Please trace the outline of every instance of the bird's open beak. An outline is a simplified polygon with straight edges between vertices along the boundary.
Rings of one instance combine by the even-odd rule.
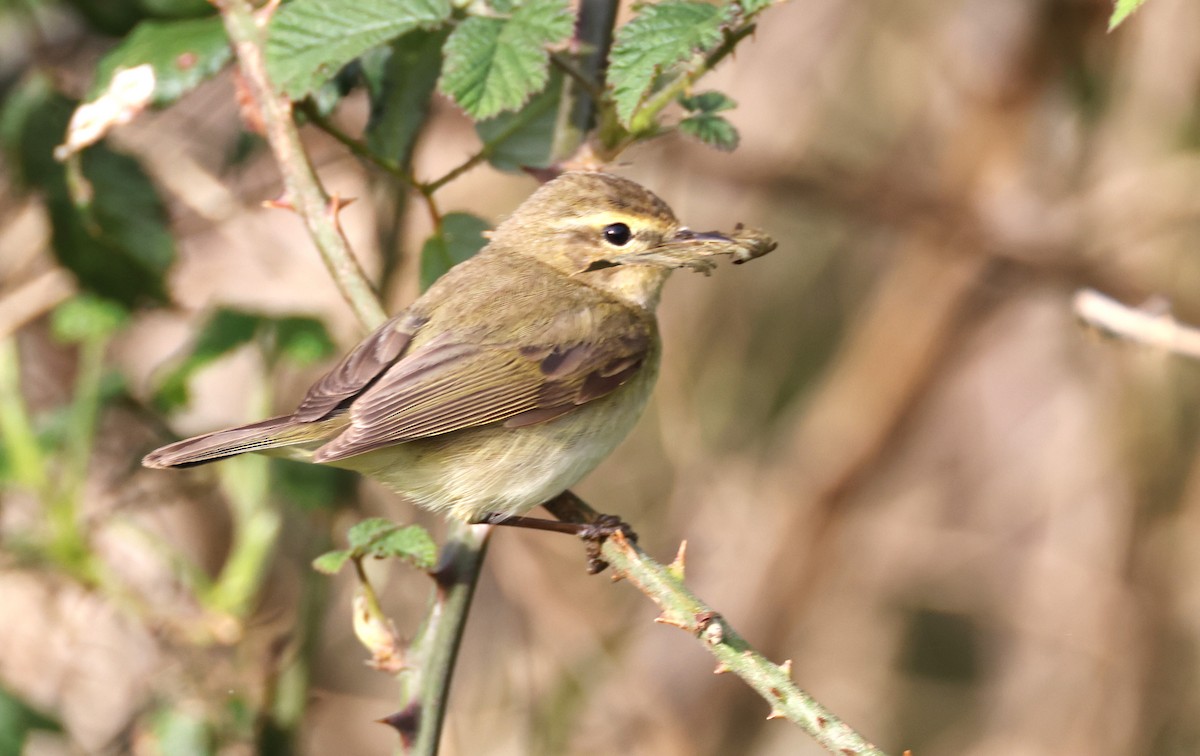
[[[775,248],[775,242],[760,231],[743,227],[739,225],[732,234],[713,231],[699,232],[682,228],[658,245],[642,251],[619,254],[592,263],[587,270],[594,270],[621,265],[654,265],[665,268],[681,268],[686,267],[708,274],[716,265],[715,258],[721,255],[731,255],[737,264],[767,253]]]

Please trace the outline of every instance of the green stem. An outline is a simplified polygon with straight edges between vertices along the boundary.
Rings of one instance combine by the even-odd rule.
[[[741,678],[771,705],[769,718],[785,718],[796,724],[827,750],[845,756],[887,756],[794,683],[790,676],[791,663],[775,664],[753,649],[719,613],[696,597],[683,582],[685,569],[682,551],[669,567],[656,562],[619,531],[604,542],[600,553],[614,571],[614,577],[627,580],[662,610],[656,622],[677,627],[697,638],[718,661],[717,672],[730,672]],[[598,516],[595,510],[569,491],[545,505],[558,519],[573,522],[595,522]]]
[[[86,583],[93,584],[99,579],[98,569],[89,547],[79,509],[95,439],[95,431],[100,409],[100,397],[108,339],[104,337],[92,337],[80,342],[76,382],[65,443],[60,481],[45,500],[47,522],[50,529],[50,550],[57,561]]]
[[[352,252],[337,220],[337,210],[320,184],[304,150],[292,113],[291,102],[276,94],[267,74],[265,60],[265,18],[261,24],[248,0],[215,0],[227,33],[233,45],[242,75],[262,117],[266,138],[280,166],[286,197],[304,222],[327,267],[346,300],[367,329],[373,329],[386,319],[385,312]]]
[[[328,118],[321,114],[311,101],[307,100],[298,104],[299,109],[312,124],[344,146],[356,156],[382,170],[412,188],[419,188],[418,182],[398,163],[385,159],[368,148],[365,143],[350,136],[333,124]]]
[[[0,341],[0,434],[14,478],[19,485],[40,494],[47,493],[48,483],[44,457],[26,407],[20,384],[20,357],[15,337]]]
[[[509,123],[481,146],[479,150],[465,161],[437,179],[420,184],[419,189],[428,197],[439,189],[491,157],[498,145],[508,139],[541,114],[537,109],[526,108],[513,116]]]
[[[219,473],[231,505],[234,523],[233,541],[229,555],[218,577],[205,597],[205,605],[212,611],[229,614],[240,619],[247,615],[263,581],[269,561],[273,553],[282,521],[281,513],[271,504],[269,493],[269,459],[258,455],[240,455],[219,466]],[[269,387],[262,382],[252,403],[257,410],[267,410],[271,404]]]
[[[427,618],[410,646],[405,669],[399,673],[401,712],[388,722],[396,726],[413,756],[433,756],[437,754],[455,662],[475,589],[484,559],[491,526],[467,524],[453,520],[440,562],[433,575],[438,584]]]
[[[732,53],[740,41],[754,32],[756,25],[751,21],[747,21],[735,29],[726,30],[723,43],[704,57],[700,64],[686,71],[652,97],[638,109],[631,118],[629,130],[634,137],[650,132],[656,127],[659,114],[680,95],[688,91],[699,79]]]
[[[108,342],[108,338],[90,338],[80,344],[79,363],[74,397],[70,413],[71,419],[65,447],[65,474],[60,496],[74,500],[78,498],[85,481],[94,441],[95,430],[99,412],[101,383],[103,378],[104,360]]]

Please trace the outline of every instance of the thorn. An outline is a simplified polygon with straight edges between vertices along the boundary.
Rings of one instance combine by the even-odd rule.
[[[766,718],[768,721],[776,719],[785,718],[785,714],[780,710],[776,708],[772,708],[770,712]]]
[[[264,208],[275,209],[295,211],[295,208],[291,201],[282,196],[280,198],[265,200],[261,203]]]
[[[792,664],[793,664],[791,659],[786,659],[783,663],[779,665],[780,670],[790,679],[792,675]]]
[[[329,202],[329,208],[332,214],[336,215],[343,209],[354,203],[357,199],[356,197],[342,198],[338,193],[334,192],[330,197]]]
[[[686,624],[677,620],[667,617],[664,613],[653,619],[655,623],[668,625],[685,630],[691,629]]]
[[[625,578],[624,574],[614,571],[610,576],[610,581],[613,583],[619,582]]]
[[[668,571],[681,582],[685,579],[687,544],[687,540],[682,540],[674,559],[667,567]]]
[[[255,20],[256,24],[260,29],[265,28],[269,23],[274,13],[280,5],[281,0],[269,0],[255,15]]]
[[[403,710],[374,721],[378,723],[387,725],[395,729],[399,734],[405,749],[410,748],[414,741],[420,724],[420,704],[412,703]]]
[[[723,662],[719,662],[715,668],[713,672],[714,675],[718,675],[727,673],[730,671],[730,667]]]

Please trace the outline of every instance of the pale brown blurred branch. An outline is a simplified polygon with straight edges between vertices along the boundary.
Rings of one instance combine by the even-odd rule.
[[[1168,311],[1156,312],[1125,305],[1112,298],[1093,289],[1082,289],[1076,293],[1073,299],[1073,311],[1083,322],[1108,334],[1163,349],[1170,352],[1200,360],[1200,329],[1181,324]]]

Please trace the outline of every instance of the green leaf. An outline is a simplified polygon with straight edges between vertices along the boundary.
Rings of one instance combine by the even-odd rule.
[[[162,707],[152,718],[151,731],[155,738],[158,752],[175,756],[214,756],[216,752],[214,734],[202,716],[186,707],[174,708]]]
[[[1147,1],[1145,0],[1116,0],[1115,8],[1110,18],[1108,26],[1108,31],[1113,31],[1131,15],[1135,11]]]
[[[422,248],[421,257],[420,284],[422,291],[426,289],[443,274],[455,265],[471,257],[485,245],[486,241],[481,234],[490,227],[487,222],[476,216],[465,213],[451,213],[443,216],[441,230],[428,238]]]
[[[41,730],[61,732],[62,728],[56,721],[36,711],[15,695],[0,687],[0,756],[18,756],[24,752],[24,745],[30,730]]]
[[[336,348],[323,323],[315,318],[304,316],[288,316],[270,320],[269,323],[273,331],[276,352],[291,363],[300,366],[306,366],[321,362],[334,355]]]
[[[372,544],[374,540],[383,534],[399,526],[384,518],[375,517],[363,520],[351,527],[348,531],[347,536],[349,545],[352,551],[360,554]]]
[[[437,548],[431,537],[425,529],[417,525],[410,525],[392,530],[381,536],[373,545],[369,554],[377,558],[401,558],[419,569],[430,569],[435,565],[437,557]]]
[[[553,161],[558,114],[563,95],[562,74],[553,70],[548,85],[524,107],[513,113],[504,113],[494,118],[476,123],[476,132],[489,150],[489,163],[502,170],[513,171],[528,167],[540,168],[549,166]]]
[[[164,105],[173,102],[221,69],[233,56],[219,16],[178,21],[143,21],[116,47],[104,56],[98,64],[94,83],[88,95],[89,99],[96,99],[107,89],[116,71],[146,64],[153,66],[155,77],[153,104]]]
[[[84,288],[130,306],[145,302],[166,303],[165,275],[175,258],[174,240],[167,225],[166,209],[155,188],[135,159],[96,146],[82,154],[84,175],[94,189],[94,199],[88,213],[81,212],[68,197],[56,194],[49,206],[56,258],[75,274]]]
[[[313,560],[312,565],[315,570],[327,575],[333,575],[340,571],[341,569],[350,558],[352,554],[347,550],[335,550],[324,553]]]
[[[426,530],[418,525],[401,526],[382,518],[370,518],[355,525],[348,531],[349,551],[349,558],[375,557],[380,558],[401,558],[420,568],[427,569],[433,566],[436,560],[436,546]]]
[[[129,315],[126,309],[113,301],[92,295],[82,294],[64,302],[55,309],[52,318],[52,330],[57,339],[66,343],[78,343],[106,338],[116,332],[128,321]]]
[[[487,119],[503,111],[517,109],[546,85],[549,65],[548,47],[564,42],[572,32],[574,17],[567,0],[527,0],[507,18],[473,16],[460,23],[451,34],[445,46],[445,63],[439,86],[441,91],[450,97],[474,119]]]
[[[130,306],[146,303],[164,303],[167,299],[164,276],[175,256],[174,242],[166,223],[166,210],[151,182],[134,159],[113,152],[99,144],[81,155],[83,175],[92,186],[94,199],[87,208],[78,208],[69,194],[64,166],[54,158],[53,152],[66,130],[75,103],[52,90],[44,79],[34,77],[25,81],[6,103],[0,122],[0,133],[23,182],[44,194],[52,231],[52,247],[58,261],[75,275],[83,289]]]
[[[736,108],[736,101],[719,91],[707,91],[689,96],[681,96],[678,101],[684,109],[691,111],[705,113],[715,113]]]
[[[189,355],[173,370],[163,378],[154,395],[153,402],[160,411],[166,412],[187,404],[190,396],[186,385],[194,373],[237,348],[250,342],[255,336],[263,320],[262,316],[222,308],[214,313],[202,327]]]
[[[294,100],[302,99],[335,75],[341,68],[371,48],[418,28],[433,29],[447,22],[451,12],[450,0],[366,0],[362,2],[344,2],[340,0],[295,0],[280,6],[270,24],[266,54],[269,75],[281,93]]]
[[[739,135],[735,127],[728,121],[724,117],[710,113],[700,113],[681,120],[679,127],[680,131],[695,137],[707,144],[723,151],[730,151],[735,150],[739,142]]]
[[[366,131],[367,146],[374,154],[400,165],[408,165],[416,137],[428,117],[433,95],[442,66],[442,49],[449,30],[430,32],[419,30],[404,35],[392,43],[389,57],[383,66],[376,87],[368,76],[368,84],[371,94],[371,112]]]
[[[638,107],[646,97],[659,74],[691,57],[694,52],[716,46],[722,39],[721,25],[731,10],[707,3],[684,0],[665,0],[660,3],[642,6],[638,15],[618,30],[610,56],[608,78],[620,122],[628,128]]]

